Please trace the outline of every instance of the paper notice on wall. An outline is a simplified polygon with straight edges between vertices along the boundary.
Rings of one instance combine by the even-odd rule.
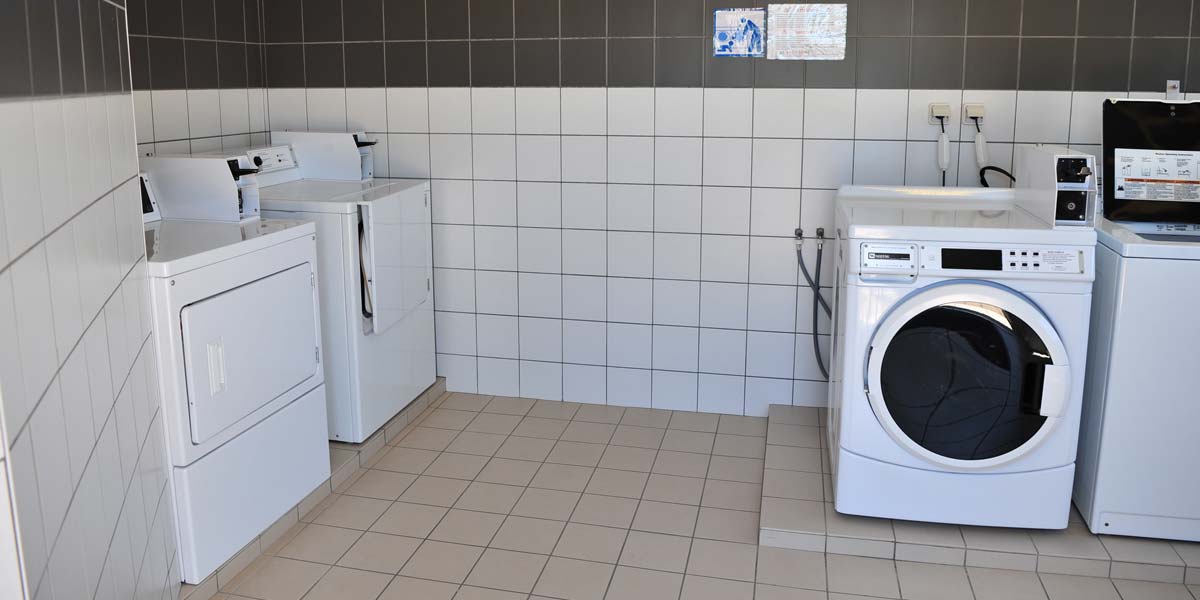
[[[753,9],[719,9],[714,11],[713,55],[719,57],[763,57],[765,52],[765,10],[761,8]]]
[[[767,58],[773,60],[845,60],[847,25],[847,4],[768,4],[768,31]]]
[[[1114,198],[1124,200],[1171,201],[1176,202],[1200,202],[1200,152],[1115,148],[1114,153],[1115,168]]]

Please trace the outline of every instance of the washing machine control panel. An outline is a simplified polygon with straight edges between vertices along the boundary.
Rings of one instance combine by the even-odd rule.
[[[942,245],[921,245],[921,269],[927,270],[978,271],[1023,273],[1074,274],[1083,272],[1085,261],[1082,251],[1077,248],[1060,248],[1043,246],[1025,247],[973,247]]]

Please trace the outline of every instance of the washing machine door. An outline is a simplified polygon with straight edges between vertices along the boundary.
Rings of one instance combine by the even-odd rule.
[[[903,299],[885,316],[873,335],[866,363],[866,391],[877,420],[896,442],[916,456],[940,466],[962,469],[982,469],[1010,462],[1034,449],[1057,425],[1070,393],[1070,376],[1066,349],[1049,320],[1030,299],[1008,288],[985,282],[960,281],[930,286]]]

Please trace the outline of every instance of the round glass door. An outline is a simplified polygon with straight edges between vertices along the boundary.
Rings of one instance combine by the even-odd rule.
[[[1046,430],[1048,421],[1053,421],[1065,395],[1065,351],[1043,315],[1022,299],[1019,311],[1015,294],[975,284],[989,293],[970,293],[944,286],[944,297],[931,296],[892,314],[881,329],[886,339],[874,341],[870,362],[872,405],[892,435],[926,458],[961,465],[996,464],[1012,458]]]

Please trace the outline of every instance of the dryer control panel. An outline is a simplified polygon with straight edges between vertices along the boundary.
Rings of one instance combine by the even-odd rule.
[[[1085,258],[1082,251],[1076,248],[1060,248],[1043,246],[1021,247],[975,247],[940,245],[921,245],[921,266],[923,270],[939,270],[1062,274],[1077,274],[1084,272]]]

